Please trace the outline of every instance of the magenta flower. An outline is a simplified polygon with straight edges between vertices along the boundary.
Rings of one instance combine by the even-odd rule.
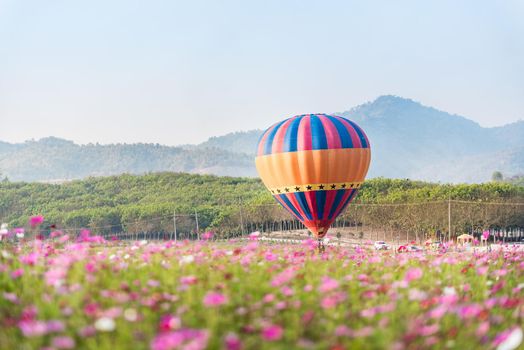
[[[39,225],[43,223],[44,221],[44,217],[41,215],[38,215],[30,217],[29,222],[30,226],[33,228],[34,228]]]
[[[47,330],[46,323],[42,321],[32,320],[28,320],[30,321],[21,321],[18,325],[22,333],[25,337],[35,337],[45,335]]]
[[[410,268],[406,273],[404,280],[408,282],[408,283],[414,280],[419,279],[422,277],[423,273],[422,269],[418,268]]]
[[[325,293],[333,290],[338,288],[339,286],[339,282],[336,280],[326,276],[325,275],[322,279],[321,286],[320,284],[319,290],[321,293]]]
[[[238,336],[234,333],[228,333],[225,337],[224,342],[225,348],[228,350],[241,350],[242,348],[242,344]]]
[[[159,325],[159,329],[161,332],[165,332],[180,328],[181,324],[181,320],[177,317],[172,315],[165,315],[161,317]]]
[[[490,323],[487,321],[483,321],[485,322],[480,323],[475,333],[477,335],[475,336],[481,337],[485,335],[486,335],[490,328]]]
[[[65,329],[64,323],[62,321],[58,320],[51,320],[46,322],[46,332],[49,333],[56,333],[63,332]]]
[[[63,232],[61,231],[54,231],[50,233],[50,237],[53,238],[55,238],[63,235]]]
[[[35,265],[38,259],[38,254],[34,252],[33,252],[26,255],[20,257],[20,261],[24,264],[32,266]]]
[[[278,287],[288,282],[294,278],[295,276],[295,272],[293,268],[289,268],[281,272],[272,279],[271,284],[274,287]]]
[[[71,337],[65,336],[58,336],[53,338],[52,343],[53,347],[57,349],[74,349],[75,347],[75,341]]]
[[[228,300],[226,296],[220,293],[216,292],[208,292],[204,297],[203,302],[205,306],[209,306],[213,307],[222,305],[228,302]]]
[[[262,330],[262,338],[267,341],[276,341],[281,339],[283,334],[283,328],[278,325],[271,325],[264,327]]]
[[[180,283],[183,285],[193,285],[197,283],[198,282],[198,278],[196,276],[190,275],[188,276],[184,276],[180,278]]]
[[[18,268],[20,269],[17,269],[11,272],[11,277],[12,279],[16,279],[20,277],[24,274],[24,270],[22,268]]]
[[[178,349],[203,350],[207,347],[208,339],[209,335],[207,331],[194,329],[184,329],[167,333],[161,333],[154,338],[150,345],[151,350],[174,350]]]
[[[214,234],[213,232],[205,232],[207,233],[203,233],[201,237],[202,237],[203,240],[209,240],[213,238]]]

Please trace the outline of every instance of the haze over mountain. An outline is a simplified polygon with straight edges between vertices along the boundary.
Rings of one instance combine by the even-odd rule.
[[[363,104],[345,112],[335,113],[357,122],[366,132],[370,140],[372,149],[372,160],[369,177],[378,177],[406,178],[445,182],[481,182],[489,180],[493,172],[497,170],[508,176],[524,173],[524,121],[493,128],[484,128],[469,119],[424,106],[411,100],[394,96],[381,96],[374,101]],[[125,173],[141,173],[161,171],[181,171],[195,173],[210,173],[219,175],[256,176],[253,158],[261,130],[244,131],[211,138],[202,144],[171,147],[154,144],[77,145],[73,142],[51,137],[19,144],[0,142],[0,172],[11,180],[38,181],[60,180]]]

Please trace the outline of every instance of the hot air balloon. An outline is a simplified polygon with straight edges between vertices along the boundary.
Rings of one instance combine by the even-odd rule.
[[[273,125],[264,132],[259,140],[256,159],[257,170],[264,184],[280,204],[307,227],[319,240],[319,249],[324,249],[321,241],[336,218],[355,197],[365,178],[370,164],[370,143],[364,131],[355,123],[343,117],[321,114],[305,114],[286,119]]]

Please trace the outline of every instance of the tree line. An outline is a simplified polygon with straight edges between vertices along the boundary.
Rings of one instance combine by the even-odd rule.
[[[45,235],[55,228],[74,232],[86,227],[99,234],[109,234],[121,232],[174,232],[173,216],[176,212],[179,232],[194,232],[197,213],[200,232],[210,230],[220,235],[230,235],[255,230],[269,230],[276,227],[293,229],[301,228],[287,212],[277,205],[259,179],[165,172],[142,175],[123,175],[107,177],[95,177],[58,184],[15,182],[0,182],[0,222],[9,223],[10,227],[26,226],[28,218],[33,215],[44,215],[45,221],[41,227]],[[357,225],[362,224],[387,232],[409,231],[416,235],[439,230],[446,231],[449,205],[453,213],[452,232],[463,232],[491,227],[514,226],[524,227],[524,206],[516,203],[524,203],[524,187],[495,182],[479,184],[438,184],[402,179],[375,178],[367,181],[361,189],[356,199],[340,217],[337,222]]]

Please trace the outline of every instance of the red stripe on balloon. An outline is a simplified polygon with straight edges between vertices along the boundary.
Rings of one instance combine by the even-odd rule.
[[[305,212],[302,209],[300,205],[297,200],[293,194],[285,194],[288,199],[292,204],[294,207],[304,219],[305,220],[307,220],[307,216]]]
[[[299,125],[298,132],[297,151],[312,150],[311,122],[309,115],[303,117]]]
[[[326,219],[330,220],[332,219],[329,215],[335,199],[337,191],[332,190],[328,190],[327,192],[326,190],[326,199],[323,211],[323,218]]]
[[[337,207],[334,213],[333,217],[336,218],[340,213],[346,202],[351,195],[352,192],[356,190],[347,190],[344,194]]]
[[[304,193],[306,200],[310,209],[310,211],[314,220],[318,220],[318,216],[316,199],[315,192],[313,191],[309,191]]]
[[[295,214],[293,210],[287,205],[285,201],[283,201],[278,195],[273,197],[291,214],[298,220],[301,221],[301,219],[297,216]]]
[[[276,132],[274,138],[273,137],[272,149],[272,153],[281,153],[283,150],[284,139],[286,134],[286,132],[290,124],[295,118],[296,117],[292,118],[291,118],[282,124]]]
[[[260,156],[264,155],[265,144],[268,137],[268,136],[277,125],[278,123],[274,125],[267,130],[266,131],[259,142],[257,155]]]
[[[329,149],[337,149],[341,148],[341,141],[340,136],[335,126],[331,120],[327,117],[324,115],[317,115],[319,118],[324,128],[324,130],[326,137],[328,148]]]
[[[353,146],[353,148],[362,148],[362,144],[358,135],[356,131],[350,123],[349,123],[343,118],[337,116],[333,116],[336,118],[342,123],[347,130],[351,138]]]

